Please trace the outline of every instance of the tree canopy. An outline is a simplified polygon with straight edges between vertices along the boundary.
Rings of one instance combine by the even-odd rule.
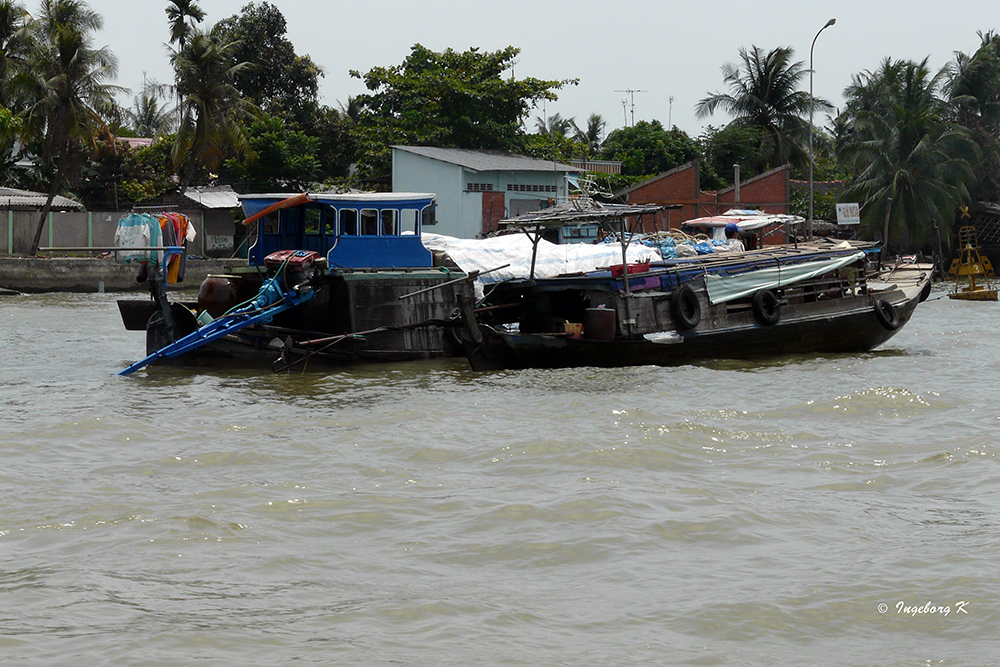
[[[622,175],[631,176],[655,175],[686,163],[700,157],[701,153],[696,142],[683,132],[677,129],[666,130],[658,120],[650,121],[639,121],[634,126],[617,129],[607,137],[599,154],[601,159],[622,161]]]
[[[698,118],[705,118],[720,108],[734,117],[730,124],[755,128],[760,131],[758,135],[756,171],[760,172],[786,163],[803,164],[808,160],[808,151],[803,147],[808,128],[807,116],[812,105],[814,110],[832,108],[827,101],[816,98],[811,101],[808,93],[799,90],[802,78],[808,73],[801,62],[793,61],[794,51],[788,47],[779,47],[767,52],[756,46],[739,50],[741,64],[728,63],[722,67],[723,79],[729,87],[729,93],[716,92],[701,100],[696,107]]]
[[[925,59],[921,63],[885,59],[877,70],[856,74],[847,90],[847,113],[852,125],[851,135],[842,149],[842,157],[854,175],[844,197],[862,202],[862,216],[871,224],[879,225],[888,215],[893,242],[909,247],[930,243],[935,224],[948,230],[958,208],[970,201],[969,187],[974,181],[979,152],[966,129],[951,121],[948,107],[938,94],[944,74],[932,74]]]
[[[285,18],[277,7],[267,2],[246,4],[240,13],[222,20],[213,29],[212,33],[220,42],[233,45],[226,52],[231,67],[246,63],[233,73],[233,84],[245,99],[272,114],[280,115],[300,125],[305,123],[318,104],[319,78],[324,74],[308,55],[297,55],[291,41],[286,38],[287,26]]]
[[[355,132],[360,150],[359,167],[370,175],[385,173],[389,165],[389,151],[392,144],[423,145],[477,149],[513,149],[522,133],[522,122],[539,100],[556,100],[556,91],[576,80],[552,81],[529,78],[519,80],[502,76],[512,65],[520,50],[512,46],[495,52],[481,52],[476,47],[462,53],[450,49],[437,53],[417,43],[401,65],[374,68],[363,74],[352,69],[351,75],[364,81],[369,93],[357,97],[360,110]]]

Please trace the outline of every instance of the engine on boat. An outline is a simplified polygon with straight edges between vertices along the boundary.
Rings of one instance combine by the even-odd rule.
[[[262,286],[262,280],[255,276],[237,275],[209,275],[200,285],[198,297],[198,312],[207,311],[212,318],[218,318],[235,308],[248,303],[258,297],[258,293]],[[307,283],[325,263],[325,259],[314,251],[294,250],[285,250],[269,254],[263,261],[270,277],[280,275],[283,283],[288,287]]]

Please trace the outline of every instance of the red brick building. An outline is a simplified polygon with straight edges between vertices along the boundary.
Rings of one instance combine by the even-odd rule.
[[[629,204],[653,204],[680,205],[681,209],[670,212],[668,228],[677,229],[683,221],[701,217],[721,214],[732,208],[754,209],[776,214],[790,214],[790,183],[788,166],[779,167],[742,182],[739,186],[739,202],[736,197],[736,187],[731,187],[715,192],[701,190],[699,164],[697,159],[615,194]]]

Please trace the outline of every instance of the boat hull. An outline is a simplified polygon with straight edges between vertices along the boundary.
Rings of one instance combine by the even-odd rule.
[[[782,304],[777,322],[764,323],[749,310],[729,311],[725,306],[712,307],[702,290],[699,297],[702,310],[701,321],[687,332],[674,327],[604,340],[554,333],[527,333],[496,326],[478,326],[478,335],[471,328],[458,333],[466,355],[474,370],[580,367],[584,366],[613,367],[644,365],[680,365],[708,359],[751,359],[789,354],[860,353],[869,351],[885,343],[908,322],[919,302],[926,298],[929,288],[929,272],[912,271],[909,275],[897,274],[894,281],[878,290],[826,300]],[[641,322],[650,308],[643,309],[641,299],[633,298],[630,316]]]
[[[452,319],[460,295],[471,295],[471,285],[459,274],[429,268],[420,270],[333,271],[317,279],[315,295],[300,306],[277,314],[267,323],[251,326],[207,343],[180,356],[158,358],[155,364],[209,367],[285,368],[290,364],[299,367],[306,365],[338,366],[360,363],[392,362],[424,359],[462,354],[445,331]],[[200,327],[194,316],[206,305],[169,303],[176,330],[172,335],[168,331],[157,300],[121,300],[119,306],[126,329],[147,331],[146,353],[152,354],[177,339],[192,333]],[[251,289],[240,289],[239,293],[255,293],[263,280],[252,274],[245,277]]]

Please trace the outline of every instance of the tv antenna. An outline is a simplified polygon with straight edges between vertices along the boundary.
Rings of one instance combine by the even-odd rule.
[[[631,112],[631,124],[633,127],[635,123],[634,118],[634,112],[635,108],[634,99],[634,93],[643,93],[648,91],[643,90],[633,89],[626,89],[622,90],[616,90],[613,92],[621,92],[629,94],[629,100],[623,100],[623,107],[625,106],[626,102],[630,102]],[[626,123],[628,120],[626,118]]]

